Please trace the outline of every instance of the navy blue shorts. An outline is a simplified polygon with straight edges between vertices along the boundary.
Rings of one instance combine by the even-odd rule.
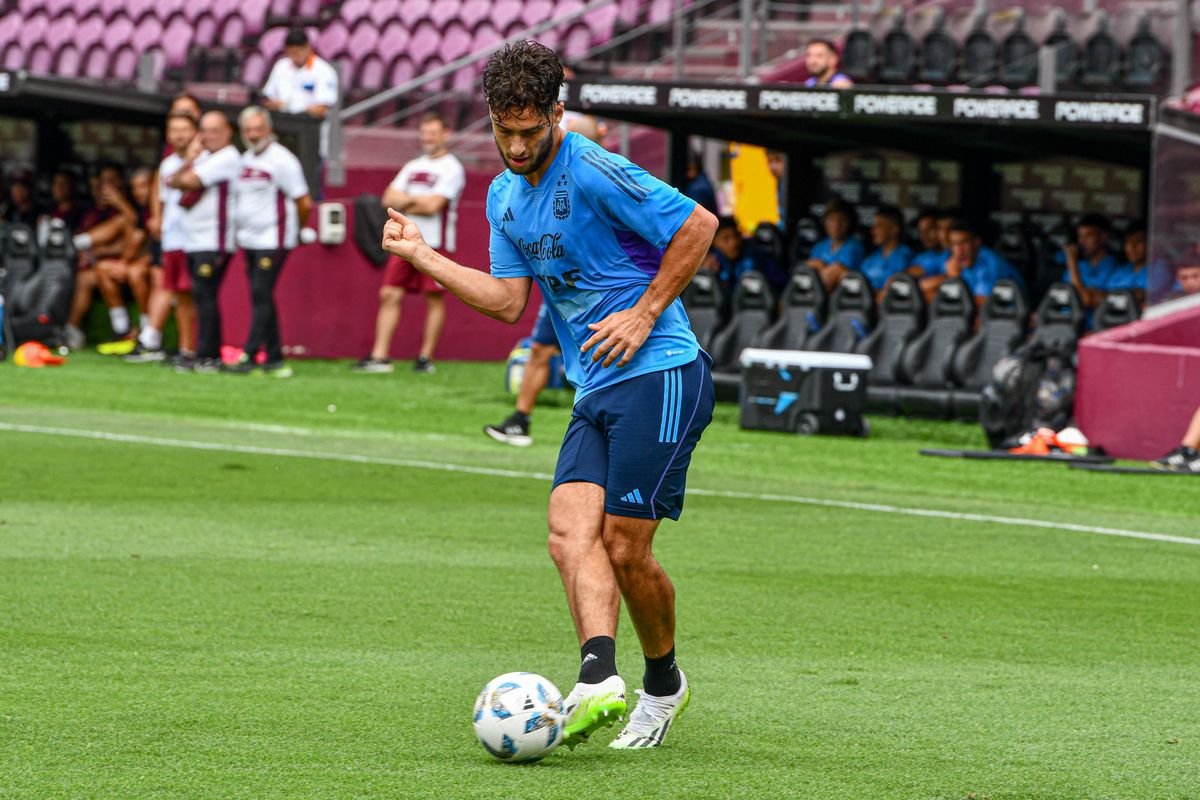
[[[695,447],[712,418],[715,396],[711,374],[711,359],[702,351],[695,361],[686,366],[640,375],[591,393],[576,404],[559,455],[553,486],[571,482],[589,482],[606,488],[605,512],[613,515],[652,519],[667,517],[677,521],[683,508],[687,470]]]
[[[540,306],[531,335],[532,342],[539,344],[559,347],[559,343],[545,301]]]

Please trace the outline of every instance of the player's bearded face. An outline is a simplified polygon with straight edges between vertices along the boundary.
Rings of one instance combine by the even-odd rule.
[[[535,172],[545,164],[553,147],[553,128],[557,124],[554,119],[527,109],[518,115],[492,116],[493,130],[498,149],[508,168],[515,174],[526,175]]]

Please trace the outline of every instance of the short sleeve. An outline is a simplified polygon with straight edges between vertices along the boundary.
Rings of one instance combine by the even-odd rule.
[[[337,71],[327,62],[322,62],[322,67],[315,78],[313,92],[313,100],[315,105],[335,106],[338,100],[339,91]]]
[[[286,157],[282,160],[281,169],[278,176],[278,182],[285,195],[290,199],[295,200],[309,194],[309,189],[299,160],[289,151],[285,149]]]
[[[696,202],[624,158],[595,146],[587,146],[579,149],[571,170],[578,184],[595,206],[657,248],[665,249],[696,206]]]
[[[282,61],[278,61],[273,67],[270,73],[267,81],[262,90],[263,95],[272,100],[278,100],[282,99],[282,94],[280,90],[280,70],[282,65]]]
[[[490,229],[489,248],[490,271],[493,276],[499,278],[533,277],[533,273],[518,249],[504,232],[493,202],[493,194],[489,191],[486,214]]]
[[[461,164],[455,163],[452,169],[446,170],[440,174],[433,188],[432,193],[446,198],[451,202],[456,201],[461,195],[465,187],[465,173]]]
[[[851,238],[838,253],[835,260],[849,270],[857,270],[861,266],[864,259],[864,248],[858,240]]]
[[[411,171],[410,166],[412,161],[403,166],[390,183],[387,189],[394,189],[400,191],[406,191],[408,176]]]
[[[234,179],[239,171],[240,157],[235,149],[230,148],[219,151],[193,168],[202,185],[207,188],[216,184]]]

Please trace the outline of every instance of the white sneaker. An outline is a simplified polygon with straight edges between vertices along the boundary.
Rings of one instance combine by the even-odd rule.
[[[681,688],[674,696],[662,697],[650,695],[638,689],[639,700],[630,717],[629,723],[608,746],[614,749],[639,749],[660,747],[672,723],[684,712],[691,698],[691,689],[681,669],[680,672]]]
[[[598,729],[612,725],[625,714],[627,707],[624,681],[617,674],[597,684],[577,683],[564,701],[564,715],[565,719],[563,741],[571,749],[583,742]]]

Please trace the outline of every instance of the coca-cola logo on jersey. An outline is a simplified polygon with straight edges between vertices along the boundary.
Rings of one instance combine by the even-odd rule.
[[[525,256],[531,261],[547,261],[561,259],[565,254],[565,248],[561,243],[562,233],[552,234],[548,233],[543,235],[538,239],[528,242],[523,239],[518,239],[518,244]]]
[[[268,181],[272,180],[272,176],[269,172],[249,166],[243,166],[238,179],[245,181],[256,180],[261,180]]]

